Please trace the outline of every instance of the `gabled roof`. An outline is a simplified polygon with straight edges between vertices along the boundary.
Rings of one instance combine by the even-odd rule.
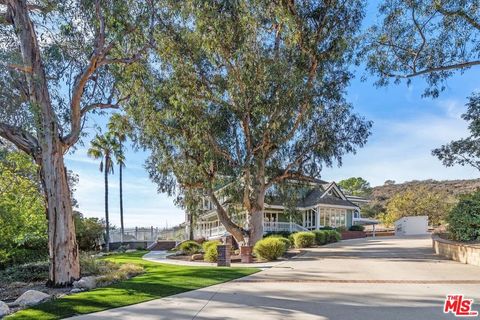
[[[346,199],[336,197],[328,194],[328,189],[323,191],[318,188],[314,188],[298,205],[300,207],[311,207],[319,204],[336,205],[340,206],[359,207],[354,204],[345,198]]]

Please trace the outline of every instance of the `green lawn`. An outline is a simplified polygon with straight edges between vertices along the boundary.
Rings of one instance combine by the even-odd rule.
[[[254,268],[232,268],[198,267],[178,266],[145,261],[141,257],[146,253],[145,251],[110,256],[106,259],[119,263],[132,263],[142,265],[145,269],[145,273],[131,279],[110,286],[68,296],[38,305],[18,312],[6,318],[10,320],[15,319],[34,319],[38,320],[51,319],[59,319],[71,316],[90,313],[133,304],[205,287],[248,275],[259,271]]]

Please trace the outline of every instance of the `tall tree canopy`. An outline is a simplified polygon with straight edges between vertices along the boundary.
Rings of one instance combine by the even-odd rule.
[[[49,254],[51,262],[49,284],[64,285],[79,277],[78,251],[75,236],[71,202],[63,156],[79,140],[86,115],[96,110],[115,107],[129,97],[119,95],[116,76],[125,66],[133,63],[143,56],[151,45],[151,30],[154,26],[155,7],[153,2],[124,0],[119,1],[81,0],[66,1],[44,0],[33,1],[21,0],[0,0],[0,57],[0,136],[14,143],[16,147],[33,157],[39,165],[48,211]]]
[[[457,71],[462,72],[469,68],[480,65],[480,3],[476,0],[384,0],[379,7],[381,23],[371,28],[368,33],[368,44],[366,48],[368,52],[368,66],[371,71],[379,76],[378,85],[386,85],[392,80],[398,83],[405,79],[408,83],[411,78],[419,76],[424,77],[429,85],[424,94],[436,97],[445,87],[445,80]]]
[[[200,188],[215,204],[220,221],[238,241],[254,243],[261,237],[265,192],[274,185],[293,178],[304,180],[319,176],[322,166],[340,162],[344,154],[364,145],[372,124],[352,112],[352,107],[344,98],[345,90],[352,75],[348,69],[355,46],[355,38],[363,17],[364,2],[358,1],[206,1],[168,1],[160,17],[159,33],[166,36],[156,38],[156,56],[140,70],[132,68],[125,75],[133,82],[123,88],[124,94],[136,93],[129,102],[127,109],[138,129],[138,142],[152,151],[148,166],[161,191],[172,191],[176,182],[182,187]],[[247,214],[246,227],[233,221],[226,211],[224,201],[236,195]],[[224,185],[222,198],[216,190]]]
[[[357,196],[367,196],[371,194],[372,188],[370,187],[370,183],[364,179],[360,177],[353,177],[343,180],[341,180],[338,184],[342,189],[343,190],[349,194]]]
[[[469,99],[466,113],[462,115],[463,119],[469,122],[468,128],[471,133],[469,137],[453,141],[432,151],[432,154],[440,159],[445,166],[450,167],[456,164],[462,165],[463,166],[468,165],[480,170],[480,93],[474,93]]]

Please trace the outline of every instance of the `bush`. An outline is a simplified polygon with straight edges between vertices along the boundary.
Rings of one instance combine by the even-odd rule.
[[[116,270],[119,268],[119,265],[109,261],[102,259],[97,258],[91,255],[85,254],[80,254],[80,266],[81,276],[85,276],[98,275],[107,274]]]
[[[269,261],[276,260],[284,254],[286,250],[286,242],[281,239],[288,241],[289,240],[285,238],[271,237],[267,237],[257,242],[254,247],[254,252],[257,257],[261,259]]]
[[[269,232],[265,234],[264,238],[272,236],[279,236],[285,238],[289,238],[289,237],[292,233],[288,231],[277,231],[275,232]]]
[[[287,250],[292,246],[292,242],[289,239],[278,234],[272,234],[264,238],[274,238],[278,239],[284,243],[285,249],[286,250]]]
[[[104,286],[120,281],[126,280],[130,278],[139,274],[143,273],[144,271],[143,267],[133,264],[128,263],[120,265],[117,269],[97,278],[97,286]]]
[[[217,248],[219,242],[216,242],[212,241],[212,244],[208,245],[206,250],[204,254],[204,261],[211,262],[217,262],[218,255]]]
[[[220,242],[222,241],[216,240],[209,240],[211,241],[206,241],[202,243],[203,252],[206,252],[210,246],[214,245],[217,246],[222,243]]]
[[[338,232],[343,232],[347,231],[347,228],[345,226],[341,226],[334,229]]]
[[[340,241],[341,239],[341,234],[338,232],[334,230],[325,230],[325,231],[327,235],[327,243],[331,243]]]
[[[333,228],[329,226],[324,226],[320,228],[318,229],[320,230],[333,230]]]
[[[103,220],[96,218],[87,218],[83,216],[81,212],[74,212],[74,218],[76,234],[77,242],[80,250],[85,251],[98,251],[100,244],[104,231],[104,225]]]
[[[315,243],[318,245],[325,245],[327,242],[327,231],[325,230],[315,230],[313,232],[315,236]]]
[[[0,271],[0,282],[4,283],[8,283],[16,281],[24,282],[45,281],[48,279],[49,269],[49,261],[38,262],[30,263],[9,267],[2,271]]]
[[[471,241],[480,240],[480,191],[475,192],[475,193],[461,197],[459,203],[447,214],[446,220],[448,224],[447,230],[451,238],[458,241]]]
[[[294,240],[294,244],[296,248],[307,248],[313,246],[315,242],[315,234],[312,232],[298,232],[293,235]]]
[[[202,246],[196,242],[189,240],[191,241],[186,241],[181,243],[178,248],[184,253],[188,255],[191,255],[196,253],[200,253],[202,249]]]
[[[348,229],[351,231],[364,231],[365,229],[365,227],[361,225],[353,225]]]

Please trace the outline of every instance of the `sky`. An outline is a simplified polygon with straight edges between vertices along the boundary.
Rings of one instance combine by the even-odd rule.
[[[430,179],[441,180],[478,178],[480,173],[472,168],[457,166],[448,168],[443,166],[440,161],[431,155],[431,150],[451,141],[468,135],[467,124],[460,116],[466,109],[467,97],[474,91],[479,91],[478,68],[469,70],[463,74],[457,74],[448,80],[446,90],[436,99],[420,97],[426,85],[422,78],[415,78],[409,86],[403,84],[377,88],[373,84],[374,78],[368,76],[367,81],[359,81],[365,72],[361,67],[355,70],[356,78],[352,81],[347,93],[348,100],[354,107],[355,112],[373,121],[372,133],[365,147],[344,157],[342,166],[335,165],[330,168],[324,168],[321,179],[332,181],[338,181],[352,176],[365,178],[373,186],[381,185],[387,180],[393,180],[399,183],[407,181]],[[143,166],[149,152],[135,151],[130,147],[126,154],[126,167],[124,171],[124,218],[126,227],[163,227],[176,225],[184,221],[184,212],[174,205],[173,199],[164,194],[158,194],[155,185],[150,180]],[[85,146],[79,146],[76,151],[66,157],[67,167],[79,175],[79,182],[76,188],[75,197],[78,201],[80,210],[85,216],[104,217],[104,191],[103,176],[99,170],[99,161],[89,158],[86,153],[88,142],[92,137],[94,124],[104,128],[109,116],[91,118],[87,130],[91,134],[85,140]],[[118,171],[110,179],[110,220],[113,225],[120,226],[118,192]],[[371,24],[375,19],[375,7],[369,6],[365,25]]]

